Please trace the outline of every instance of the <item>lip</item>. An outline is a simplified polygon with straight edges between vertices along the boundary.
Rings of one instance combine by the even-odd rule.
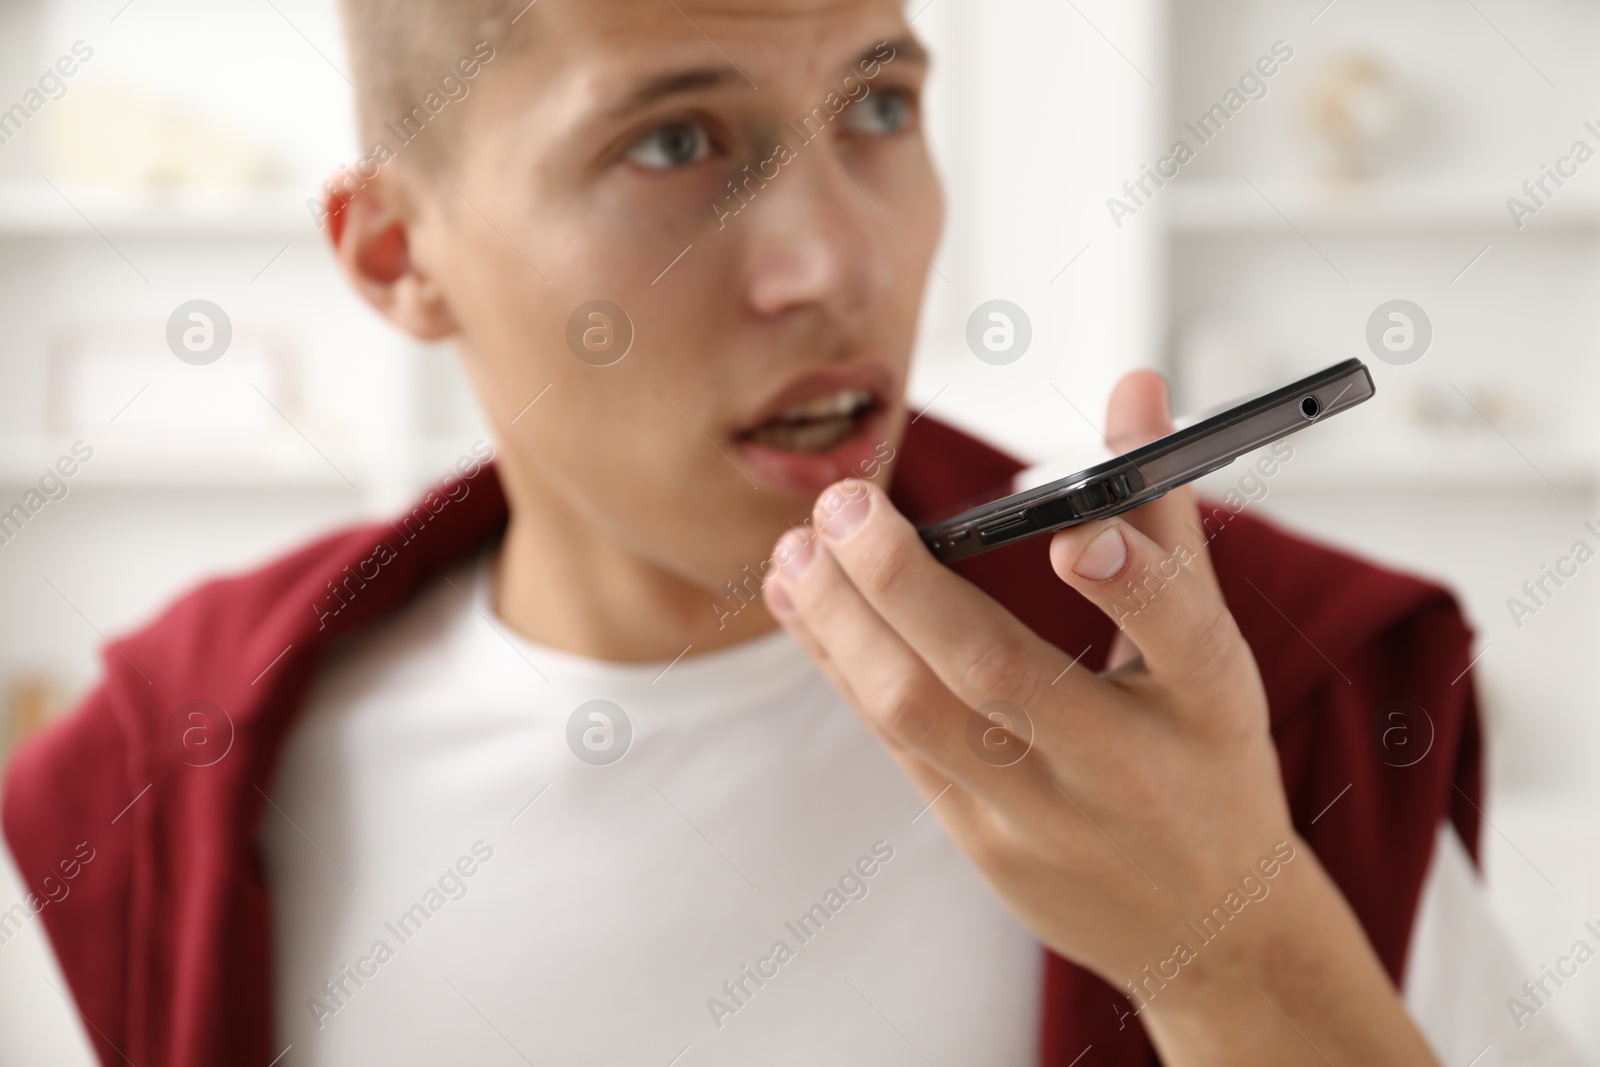
[[[753,479],[765,489],[812,499],[830,485],[846,477],[866,477],[875,472],[879,447],[886,442],[893,406],[900,401],[895,374],[879,363],[863,363],[855,366],[814,370],[801,374],[774,393],[732,437],[732,446]],[[866,391],[874,401],[851,435],[824,453],[789,452],[763,444],[744,436],[754,428],[780,416],[791,407],[847,389]]]
[[[876,407],[885,409],[896,396],[894,375],[882,364],[864,363],[851,367],[821,369],[807,372],[793,379],[769,398],[734,436],[736,440],[749,431],[779,416],[794,406],[847,389],[862,390],[872,395]]]

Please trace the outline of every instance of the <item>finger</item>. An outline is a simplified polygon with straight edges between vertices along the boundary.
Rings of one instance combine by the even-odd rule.
[[[1108,398],[1106,428],[1107,444],[1119,453],[1129,452],[1176,430],[1170,416],[1169,391],[1165,379],[1155,371],[1139,369],[1122,376]],[[1192,485],[1185,485],[1124,516],[1132,525],[1170,552],[1181,542],[1196,552],[1197,558],[1192,564],[1215,588],[1220,588],[1212,567]],[[1119,629],[1106,661],[1106,668],[1113,671],[1129,666],[1138,667],[1138,650],[1127,633]]]
[[[1185,544],[1170,552],[1120,517],[1064,530],[1053,536],[1050,554],[1057,575],[1108,614],[1137,646],[1149,671],[1157,676],[1189,687],[1232,677],[1245,650],[1243,639],[1217,590],[1192,568],[1195,557]]]
[[[829,488],[818,501],[814,520],[828,551],[861,596],[969,708],[1002,699],[1028,709],[1048,690],[1064,705],[1084,704],[1104,698],[1110,690],[1087,670],[1062,673],[1072,659],[1036,635],[990,597],[934,559],[911,525],[876,487],[852,479]],[[1059,678],[1061,683],[1050,691],[1051,680]]]
[[[763,584],[762,591],[768,609],[816,666],[834,689],[888,753],[931,808],[934,800],[949,800],[945,808],[960,822],[964,822],[976,813],[971,795],[964,789],[954,789],[954,781],[889,734],[867,710],[850,681],[811,630],[780,582],[770,580]]]
[[[762,588],[764,600],[769,610],[818,668],[833,688],[881,744],[898,760],[903,756],[927,765],[910,754],[899,741],[889,735],[868,712],[850,680],[834,661],[823,643],[817,638],[782,584],[773,574],[765,581]],[[788,549],[780,542],[778,553],[787,553]],[[786,558],[775,553],[775,558]]]
[[[1015,802],[1023,791],[1040,792],[1049,778],[1015,748],[1020,762],[1005,766],[983,760],[968,738],[989,726],[943,684],[935,674],[850,583],[832,555],[814,539],[796,531],[780,541],[777,582],[797,609],[797,615],[858,696],[858,710],[896,743],[969,792],[996,803]]]
[[[1122,376],[1115,385],[1107,403],[1106,433],[1108,446],[1119,453],[1130,451],[1173,431],[1169,410],[1168,388],[1163,376],[1150,369],[1136,369]]]
[[[763,586],[763,594],[769,610],[818,667],[835,690],[885,749],[920,795],[925,806],[910,817],[914,823],[936,807],[935,817],[958,842],[976,833],[981,821],[981,810],[975,797],[934,766],[890,735],[861,702],[850,682],[809,627],[780,582],[769,579]]]
[[[1170,415],[1169,392],[1165,379],[1155,371],[1140,369],[1124,375],[1114,388],[1108,401],[1106,431],[1108,444],[1119,453],[1125,453],[1176,431]],[[1124,516],[1131,524],[1170,552],[1180,543],[1186,544],[1198,557],[1192,565],[1214,588],[1219,588],[1210,560],[1193,485],[1184,485]]]
[[[780,582],[772,578],[763,584],[763,595],[769,610],[813,662],[835,690],[874,736],[890,753],[920,788],[925,784],[936,790],[942,789],[950,781],[919,757],[912,753],[897,739],[890,735],[864,705],[849,678],[831,656],[826,647],[816,636]],[[787,553],[788,549],[780,545],[780,552]]]
[[[860,701],[850,681],[833,661],[826,648],[814,635],[781,583],[770,577],[762,585],[762,594],[769,611],[779,622],[813,662],[843,700],[859,713]],[[868,723],[876,732],[875,724]]]

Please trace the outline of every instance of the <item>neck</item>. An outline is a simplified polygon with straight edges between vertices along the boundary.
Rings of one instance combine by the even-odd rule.
[[[726,647],[772,632],[778,625],[755,593],[743,606],[644,557],[558,503],[542,499],[534,506],[519,498],[512,506],[512,515],[496,561],[495,610],[520,635],[545,646],[596,659],[621,662],[670,662],[692,645],[695,655]]]

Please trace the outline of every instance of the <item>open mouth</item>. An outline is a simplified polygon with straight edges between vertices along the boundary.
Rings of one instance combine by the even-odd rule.
[[[787,407],[773,417],[740,435],[740,439],[787,452],[822,453],[832,450],[855,435],[880,405],[871,391],[859,388],[843,388]]]

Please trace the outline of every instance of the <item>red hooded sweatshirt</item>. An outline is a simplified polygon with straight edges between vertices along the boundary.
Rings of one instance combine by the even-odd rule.
[[[105,677],[74,712],[18,747],[5,776],[4,834],[103,1064],[265,1067],[274,1059],[271,908],[256,834],[280,750],[329,647],[395,610],[503,531],[508,510],[493,468],[484,467],[446,498],[431,491],[406,522],[363,526],[327,537],[248,574],[208,582],[175,603],[155,623],[104,650]],[[1470,634],[1447,591],[1288,535],[1249,516],[1207,505],[1205,525],[1224,595],[1260,666],[1293,820],[1348,899],[1397,984],[1437,827],[1448,818],[1475,854],[1481,798],[1480,731],[1468,668]],[[1126,997],[1066,960],[1045,952],[1040,1063],[1065,1067],[1093,1046],[1085,1065],[1150,1065],[1157,1061]],[[1047,640],[1096,668],[1104,663],[1115,630],[1109,619],[1052,575],[1043,537],[959,564],[957,568]],[[924,418],[910,428],[897,462],[892,499],[914,521],[934,518],[1012,477],[1019,463],[949,428]],[[204,768],[185,761],[171,734],[188,726],[178,708],[192,699],[220,705],[233,726],[226,755]],[[360,591],[334,614],[329,590],[353,587]],[[1398,722],[1410,735],[1403,759],[1390,736]],[[369,561],[381,544],[385,561],[374,577]]]

